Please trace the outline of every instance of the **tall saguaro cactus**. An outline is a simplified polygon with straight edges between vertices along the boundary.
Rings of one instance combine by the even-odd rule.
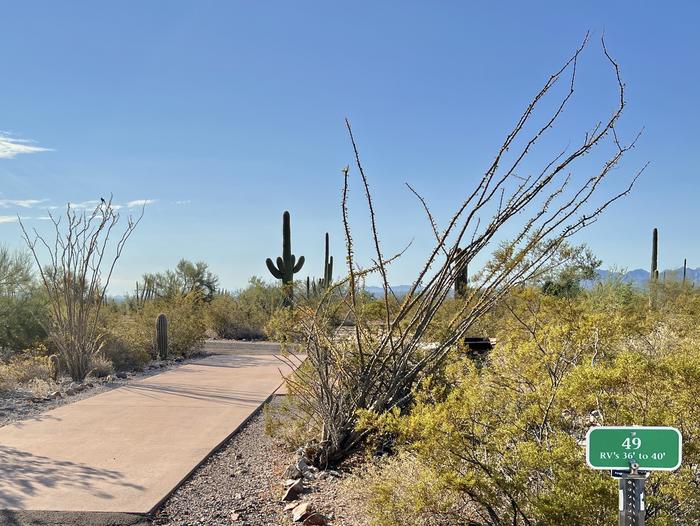
[[[468,264],[465,262],[460,264],[460,257],[463,250],[458,248],[455,253],[455,259],[456,265],[462,265],[455,277],[454,285],[455,287],[455,297],[457,298],[466,299],[468,295]]]
[[[329,235],[327,232],[325,235],[325,249],[324,266],[324,270],[323,277],[321,281],[321,289],[327,289],[330,285],[333,278],[333,257],[329,255]]]
[[[659,276],[658,267],[658,229],[654,227],[652,238],[652,249],[651,272],[651,279],[655,281],[658,280],[658,274]]]
[[[271,274],[276,278],[282,280],[284,286],[286,290],[286,300],[288,305],[291,305],[293,298],[293,275],[302,269],[305,259],[302,255],[297,262],[296,257],[291,251],[291,238],[290,215],[288,211],[283,212],[283,252],[282,257],[277,257],[276,264],[269,258],[266,259],[266,264]]]
[[[156,346],[159,359],[166,359],[168,355],[168,321],[165,314],[161,313],[157,318],[156,323]]]

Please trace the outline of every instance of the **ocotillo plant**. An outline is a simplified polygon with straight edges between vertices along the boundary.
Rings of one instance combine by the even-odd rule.
[[[157,318],[156,323],[156,346],[159,359],[166,359],[168,354],[168,322],[165,314],[161,313]]]
[[[687,258],[684,258],[683,271],[683,275],[682,282],[685,286],[686,281],[687,265]]]
[[[651,272],[651,280],[658,280],[658,229],[654,227],[652,238],[652,249]]]
[[[329,258],[329,235],[327,232],[325,235],[325,247],[324,268],[323,277],[320,281],[320,285],[321,289],[325,289],[329,287],[332,281],[333,275],[333,258],[331,255]]]
[[[455,285],[455,297],[465,299],[468,295],[468,268],[467,264],[460,261],[460,257],[462,249],[457,248],[455,255],[455,261],[459,269],[457,272],[454,283]],[[459,265],[463,265],[460,269]]]
[[[286,304],[291,305],[293,298],[293,275],[301,270],[306,259],[301,255],[297,263],[296,256],[291,253],[291,239],[290,216],[288,211],[283,212],[283,253],[282,257],[277,257],[276,264],[269,258],[266,259],[266,264],[271,274],[276,278],[282,280],[284,286],[286,290]]]

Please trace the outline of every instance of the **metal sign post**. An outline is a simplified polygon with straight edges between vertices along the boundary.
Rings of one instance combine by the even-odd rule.
[[[645,522],[645,510],[644,493],[646,474],[638,472],[638,464],[631,463],[629,472],[622,473],[619,482],[619,526],[644,526]]]

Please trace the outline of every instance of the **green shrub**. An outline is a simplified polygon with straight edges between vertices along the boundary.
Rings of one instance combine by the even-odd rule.
[[[126,308],[112,305],[104,314],[105,336],[104,344],[101,351],[104,357],[112,362],[116,370],[138,370],[151,360],[158,359],[155,343],[155,326],[158,315],[163,312],[168,318],[169,357],[181,356],[188,357],[202,350],[206,337],[206,326],[204,321],[205,305],[194,294],[146,302],[138,311],[131,311]]]
[[[0,349],[7,354],[30,348],[41,342],[45,342],[47,337],[44,327],[48,319],[48,311],[46,301],[40,291],[35,291],[13,295],[0,295]]]
[[[219,338],[244,339],[262,339],[268,337],[266,326],[273,315],[284,303],[284,295],[280,286],[267,284],[258,278],[252,277],[247,288],[238,291],[233,294],[223,294],[216,296],[209,306],[207,313],[207,325]]]
[[[168,319],[168,327],[169,355],[189,357],[201,351],[206,339],[205,308],[201,302],[191,295],[176,297],[168,301],[159,301],[148,303],[143,310],[141,320],[144,326],[149,327],[151,338],[151,356],[155,358],[157,354],[155,347],[155,323],[159,314],[164,313]]]
[[[117,313],[111,315],[107,324],[105,341],[101,352],[104,358],[110,361],[115,369],[119,371],[128,370],[138,370],[151,360],[152,335],[148,333],[149,329],[143,321],[141,315],[126,315]]]

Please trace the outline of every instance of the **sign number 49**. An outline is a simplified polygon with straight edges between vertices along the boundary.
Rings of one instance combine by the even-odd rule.
[[[641,438],[637,437],[632,438],[628,437],[622,442],[622,447],[627,450],[637,450],[641,448],[642,444]]]

